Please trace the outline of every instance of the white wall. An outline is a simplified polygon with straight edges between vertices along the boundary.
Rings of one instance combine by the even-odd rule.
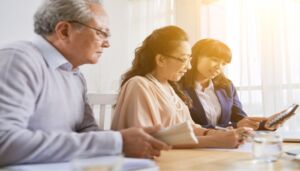
[[[82,67],[82,73],[86,76],[88,87],[88,91],[93,92],[108,92],[115,91],[118,89],[120,77],[130,65],[128,58],[128,8],[128,0],[103,0],[104,6],[110,17],[110,23],[112,36],[111,39],[111,48],[105,50],[98,64],[94,65],[87,65]],[[0,0],[0,19],[1,23],[0,32],[0,46],[13,41],[22,40],[30,40],[34,34],[33,27],[33,16],[37,8],[40,4],[42,0]]]
[[[2,45],[13,41],[20,40],[29,39],[32,37],[33,33],[33,14],[36,8],[39,6],[40,0],[1,0],[0,3],[0,19],[1,23],[0,32],[0,45]]]

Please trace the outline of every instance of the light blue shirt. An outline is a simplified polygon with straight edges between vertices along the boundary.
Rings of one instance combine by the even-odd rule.
[[[72,69],[72,65],[63,57],[61,53],[43,38],[39,36],[31,42],[17,42],[4,47],[0,49],[0,166],[13,164],[28,163],[51,162],[66,161],[86,153],[92,153],[95,155],[113,155],[122,153],[122,138],[120,132],[108,131],[100,131],[96,124],[92,115],[92,111],[86,100],[86,87],[84,78],[78,69]]]

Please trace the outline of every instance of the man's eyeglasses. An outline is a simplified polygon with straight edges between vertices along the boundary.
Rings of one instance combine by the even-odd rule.
[[[163,55],[169,58],[171,58],[181,62],[185,64],[187,64],[191,62],[192,58],[190,55],[184,55],[184,57],[183,58],[170,55]]]
[[[95,30],[97,35],[101,38],[106,38],[110,37],[110,33],[103,30],[105,29],[101,28],[96,28],[92,26],[88,25],[78,21],[69,21],[70,23],[74,23],[82,25],[93,30]]]

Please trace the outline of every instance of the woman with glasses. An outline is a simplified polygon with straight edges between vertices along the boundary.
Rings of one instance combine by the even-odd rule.
[[[136,49],[132,66],[129,71],[124,74],[122,80],[120,93],[116,104],[115,113],[112,125],[112,129],[119,130],[124,128],[146,126],[160,125],[164,127],[170,127],[183,122],[192,122],[194,125],[194,130],[199,140],[199,144],[195,145],[188,145],[184,147],[225,147],[230,148],[237,147],[242,141],[242,136],[237,132],[247,132],[246,129],[223,131],[201,128],[201,126],[194,123],[190,115],[188,106],[189,100],[178,87],[176,83],[191,67],[190,61],[191,59],[191,49],[187,35],[183,30],[175,26],[167,26],[153,31],[143,42],[141,46]]]
[[[187,72],[181,81],[185,94],[189,96],[192,100],[192,104],[190,108],[191,116],[196,123],[208,128],[214,128],[217,126],[226,127],[230,126],[237,127],[250,127],[256,130],[259,129],[267,129],[262,125],[268,118],[260,117],[247,117],[246,113],[243,110],[235,88],[231,81],[224,76],[223,69],[227,64],[231,62],[231,58],[232,56],[231,51],[227,45],[220,41],[212,39],[203,39],[196,42],[192,48],[192,62],[191,60],[192,69]],[[278,126],[275,128],[267,128],[272,130],[276,129]]]

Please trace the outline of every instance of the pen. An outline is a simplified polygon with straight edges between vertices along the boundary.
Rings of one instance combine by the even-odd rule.
[[[246,134],[243,132],[238,133],[246,138],[246,139],[251,140],[255,137],[254,136],[253,134]]]
[[[248,138],[253,139],[254,137],[254,135],[252,134],[247,134],[244,132],[238,132],[240,135],[248,139]],[[215,126],[216,131],[217,130],[230,131],[231,129],[223,127],[217,126]]]
[[[215,129],[218,130],[229,131],[230,129],[224,127],[216,126],[215,125]]]

